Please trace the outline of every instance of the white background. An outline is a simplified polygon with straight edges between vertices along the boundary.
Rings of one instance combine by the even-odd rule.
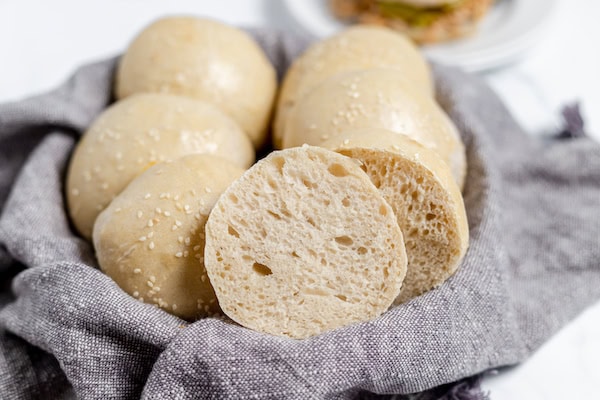
[[[48,90],[61,83],[78,65],[122,52],[131,38],[148,22],[165,14],[191,14],[211,16],[232,24],[247,26],[268,26],[302,32],[302,27],[295,21],[281,1],[273,0],[124,0],[116,1],[38,0],[0,0],[0,102],[15,100]],[[501,96],[523,126],[532,134],[543,134],[555,130],[559,121],[557,117],[560,105],[580,99],[590,135],[600,140],[600,9],[600,2],[585,0],[559,0],[553,23],[542,41],[518,62],[502,69],[485,73],[484,77]],[[486,379],[483,386],[491,392],[492,400],[551,400],[600,398],[600,306],[599,302],[557,334],[525,363]]]

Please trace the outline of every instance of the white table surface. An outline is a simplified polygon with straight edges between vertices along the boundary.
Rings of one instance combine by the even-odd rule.
[[[79,64],[120,53],[137,31],[153,19],[166,14],[193,14],[210,16],[232,24],[247,26],[268,26],[302,32],[302,28],[287,11],[283,2],[276,0],[118,0],[109,1],[45,0],[0,0],[0,102],[15,100],[48,90],[61,83]],[[600,141],[600,52],[598,42],[600,38],[600,2],[585,0],[559,0],[554,20],[544,39],[518,62],[502,69],[483,74],[484,78],[494,87],[523,126],[533,135],[555,130],[559,121],[557,117],[561,105],[579,99],[589,134]],[[596,303],[552,338],[525,363],[485,379],[484,386],[494,400],[551,400],[600,398],[597,386],[600,378],[600,304]]]

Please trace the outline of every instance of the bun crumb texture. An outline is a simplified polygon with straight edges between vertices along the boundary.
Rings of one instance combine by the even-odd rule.
[[[349,324],[374,318],[384,312],[398,295],[406,270],[406,258],[402,235],[391,207],[376,190],[365,173],[354,160],[321,148],[304,146],[272,153],[254,165],[221,196],[207,221],[205,258],[206,268],[224,313],[242,325],[263,332],[295,338],[304,338]]]

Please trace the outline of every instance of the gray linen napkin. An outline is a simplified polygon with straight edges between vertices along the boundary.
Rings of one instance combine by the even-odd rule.
[[[0,106],[0,329],[0,397],[10,399],[76,397],[86,399],[184,398],[275,399],[363,399],[367,392],[407,394],[428,391],[417,398],[438,398],[445,393],[430,390],[493,368],[516,364],[536,350],[545,340],[600,296],[600,146],[586,138],[543,141],[526,136],[491,90],[475,78],[449,68],[435,67],[439,100],[459,127],[468,150],[469,169],[465,197],[471,233],[471,246],[458,273],[439,288],[391,310],[374,321],[353,325],[302,341],[264,335],[218,319],[206,319],[190,324],[130,297],[97,269],[90,244],[75,235],[66,216],[63,194],[64,170],[76,139],[109,102],[115,59],[82,67],[69,81],[52,93]],[[252,31],[281,73],[309,41],[273,32]],[[449,387],[446,398],[482,398],[468,381]]]

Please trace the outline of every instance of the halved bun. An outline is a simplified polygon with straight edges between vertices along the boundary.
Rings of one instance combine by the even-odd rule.
[[[407,273],[400,294],[394,304],[399,304],[438,286],[450,277],[457,269],[466,251],[468,244],[468,226],[463,200],[459,189],[454,181],[447,164],[442,161],[439,156],[406,136],[383,130],[370,129],[361,131],[347,132],[321,145],[327,148],[334,149],[342,154],[359,160],[374,184],[392,208],[397,218],[397,222],[403,233],[408,260]]]
[[[252,167],[222,195],[209,217],[206,227],[205,265],[223,312],[242,325],[258,331],[295,338],[305,338],[352,323],[372,319],[384,312],[398,295],[406,269],[406,258],[402,235],[392,210],[354,160],[331,151],[314,147],[306,146],[272,153]]]

